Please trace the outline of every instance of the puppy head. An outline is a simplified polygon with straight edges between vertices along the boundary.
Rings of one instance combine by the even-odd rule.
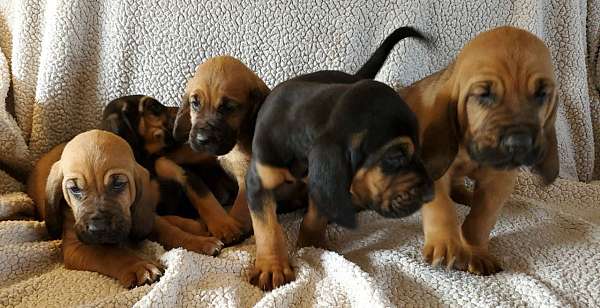
[[[229,152],[235,145],[242,134],[247,134],[251,140],[256,115],[269,90],[262,80],[239,60],[229,56],[219,56],[208,60],[198,66],[194,76],[187,84],[182,104],[178,112],[175,123],[174,136],[176,140],[183,141],[188,140],[192,148],[197,151],[205,151],[214,155],[223,155]]]
[[[353,203],[370,208],[387,217],[405,217],[420,209],[423,203],[431,201],[433,194],[433,183],[417,153],[415,145],[409,136],[400,136],[388,142],[377,151],[370,155],[362,166],[356,173],[352,182],[351,191],[353,198]]]
[[[438,93],[435,104],[442,111],[454,114],[449,117],[448,125],[454,126],[435,130],[431,136],[424,138],[434,138],[443,141],[453,139],[439,134],[445,132],[455,135],[467,149],[471,158],[483,165],[501,169],[511,169],[520,166],[531,166],[542,175],[546,183],[550,183],[556,178],[558,171],[558,162],[556,136],[554,125],[556,109],[556,83],[553,72],[550,54],[543,42],[529,32],[511,27],[500,27],[479,35],[467,44],[459,54],[452,68],[452,75]],[[437,146],[455,152],[458,148],[449,146]]]
[[[46,188],[47,200],[45,204],[46,223],[51,235],[58,236],[62,227],[60,219],[62,212],[60,207],[63,197],[73,214],[75,221],[74,229],[79,239],[86,244],[114,244],[122,242],[128,238],[141,239],[148,235],[152,227],[154,211],[157,199],[156,190],[151,185],[148,171],[136,163],[131,149],[125,140],[111,133],[98,130],[92,130],[75,136],[65,147],[60,160],[53,165],[48,178]]]
[[[106,106],[103,117],[103,129],[110,131],[122,137],[135,149],[143,149],[146,154],[150,155],[158,153],[173,143],[172,136],[173,123],[175,118],[174,112],[177,108],[170,108],[163,105],[158,101],[152,97],[139,95],[120,97],[112,101]]]

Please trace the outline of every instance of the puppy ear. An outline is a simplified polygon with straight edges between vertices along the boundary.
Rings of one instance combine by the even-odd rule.
[[[431,118],[428,125],[425,129],[422,137],[421,156],[427,171],[432,179],[436,180],[443,176],[454,160],[457,154],[458,150],[459,135],[457,107],[457,101],[451,97],[450,82],[437,93],[432,111],[427,110]]]
[[[270,89],[268,87],[260,78],[256,77],[256,87],[250,91],[250,98],[253,102],[253,109],[252,113],[254,117],[255,117],[266,98],[269,94],[270,93]]]
[[[182,103],[179,108],[176,115],[173,130],[173,136],[176,142],[185,142],[189,138],[189,134],[192,125],[191,122],[190,107],[189,98],[186,92],[182,99]]]
[[[136,149],[140,147],[140,141],[138,137],[138,133],[136,129],[141,113],[139,112],[137,107],[131,106],[133,103],[126,99],[121,98],[109,103],[105,110],[110,110],[111,112],[104,115],[102,123],[102,129],[113,133],[123,138],[130,144],[132,148]],[[115,109],[111,104],[115,104]]]
[[[355,208],[352,203],[350,189],[352,178],[350,163],[343,147],[336,144],[320,142],[311,151],[309,155],[308,188],[310,197],[319,211],[324,214],[332,221],[342,226],[353,228],[356,226]]]
[[[143,240],[149,235],[153,227],[155,213],[157,204],[159,200],[159,191],[158,184],[154,181],[150,181],[150,176],[148,171],[140,165],[136,163],[134,174],[136,196],[131,208],[131,224],[132,224],[130,236],[133,240]]]
[[[545,149],[543,158],[538,163],[533,166],[533,170],[541,176],[545,184],[548,185],[554,182],[559,172],[559,162],[557,140],[555,126],[555,122],[557,106],[558,105],[555,93],[553,101],[553,106],[549,116],[544,123],[543,132],[543,137],[545,141]]]
[[[41,217],[45,222],[46,227],[49,234],[52,238],[60,238],[62,233],[63,221],[63,206],[66,201],[64,201],[62,188],[63,176],[61,161],[59,160],[53,164],[47,179],[45,193],[46,195],[44,204],[39,208],[42,210]]]

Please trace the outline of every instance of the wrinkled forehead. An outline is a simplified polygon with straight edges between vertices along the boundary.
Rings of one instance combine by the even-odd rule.
[[[64,173],[75,172],[89,174],[93,174],[113,169],[119,169],[132,170],[135,163],[133,153],[130,147],[125,141],[118,137],[106,134],[108,135],[86,135],[87,138],[76,137],[66,145],[61,157],[61,163]]]
[[[255,87],[255,79],[250,71],[242,64],[238,63],[206,62],[199,66],[194,76],[187,84],[186,91],[188,95],[211,96],[202,98],[212,100],[225,95],[235,100],[242,102],[246,100],[249,94],[249,90]]]
[[[463,75],[476,72],[485,73],[492,73],[496,72],[511,76],[520,76],[524,77],[536,74],[542,75],[546,78],[554,79],[551,57],[550,53],[544,42],[532,34],[524,30],[507,27],[497,29],[482,33],[466,44],[457,57],[456,62],[457,68]]]

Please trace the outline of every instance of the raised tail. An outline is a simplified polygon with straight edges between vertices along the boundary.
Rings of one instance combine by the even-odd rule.
[[[368,60],[355,74],[355,76],[364,79],[373,79],[377,74],[385,62],[389,54],[396,44],[403,39],[409,37],[414,37],[424,40],[426,39],[422,34],[412,27],[400,27],[391,33],[381,44]]]

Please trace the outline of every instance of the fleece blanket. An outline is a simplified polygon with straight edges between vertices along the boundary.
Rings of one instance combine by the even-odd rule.
[[[308,306],[376,307],[417,306],[600,306],[600,184],[592,181],[600,178],[600,3],[587,0],[540,1],[536,0],[495,1],[389,1],[373,0],[281,1],[221,0],[196,1],[140,0],[117,1],[5,0],[0,5],[0,220],[0,306],[212,306],[267,306],[271,307]],[[371,212],[361,212],[357,230],[345,230],[333,225],[326,230],[331,250],[314,249],[290,250],[297,280],[266,294],[248,283],[246,276],[255,256],[254,238],[223,251],[219,257],[209,257],[178,249],[166,251],[156,243],[146,242],[140,252],[159,261],[167,268],[160,282],[126,291],[114,280],[96,273],[66,270],[60,260],[60,241],[49,241],[43,223],[32,221],[33,204],[24,191],[24,178],[37,158],[51,147],[99,124],[102,107],[114,97],[131,94],[150,94],[170,106],[177,105],[186,80],[191,76],[196,65],[212,55],[229,54],[240,58],[272,86],[296,74],[322,69],[356,70],[387,34],[400,25],[414,25],[432,39],[428,45],[408,39],[397,47],[377,79],[398,87],[410,83],[446,66],[469,38],[484,30],[507,24],[522,27],[540,36],[550,48],[559,85],[560,101],[557,122],[562,177],[551,187],[541,187],[537,178],[524,170],[513,197],[501,215],[492,235],[491,250],[501,260],[505,271],[488,278],[426,266],[420,255],[423,239],[419,214],[402,220],[385,219]],[[293,213],[280,217],[290,243],[295,243],[301,214]],[[463,218],[469,208],[458,206]]]

